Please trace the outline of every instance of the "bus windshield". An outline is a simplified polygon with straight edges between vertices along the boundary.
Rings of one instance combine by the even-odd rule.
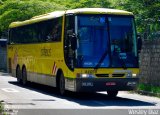
[[[125,67],[138,67],[137,49],[136,46],[136,35],[133,17],[129,16],[116,16],[96,15],[77,15],[76,18],[77,26],[75,30],[77,34],[78,40],[78,46],[76,56],[76,67],[89,67],[98,68],[103,67],[101,68],[118,67],[118,68]]]
[[[110,40],[111,54],[112,63],[112,67],[138,67],[138,61],[136,39],[136,34],[135,29],[134,22],[133,18],[129,17],[108,17],[109,24],[110,30]]]

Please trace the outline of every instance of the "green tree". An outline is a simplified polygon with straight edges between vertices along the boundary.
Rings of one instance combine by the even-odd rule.
[[[160,10],[160,1],[158,0],[125,0],[125,2],[122,2],[122,0],[120,0],[115,6],[118,8],[124,9],[132,12],[135,14],[136,20],[137,25],[139,33],[140,32],[144,32],[148,30],[148,26],[152,27],[151,29],[150,27],[151,31],[156,31],[160,29],[159,24],[160,26],[159,22]]]
[[[55,10],[60,10],[64,9],[63,10],[66,8],[62,5],[60,5],[53,2],[54,3],[49,2],[45,2],[38,0],[29,0],[31,1],[25,0],[8,0],[2,3],[4,4],[0,6],[0,33],[1,33],[6,30],[7,30],[10,23],[16,21],[20,21],[24,20],[29,19],[34,16],[39,15],[46,13],[51,12]]]
[[[150,25],[151,30],[156,30],[160,29],[159,23],[160,13],[160,0],[108,0],[110,1],[104,0],[106,1],[100,0],[0,0],[0,32],[1,32],[7,29],[9,24],[13,21],[19,21],[28,19],[36,15],[38,15],[56,10],[60,10],[78,8],[82,8],[86,7],[88,8],[93,7],[112,8],[125,10],[133,12],[135,14],[137,27],[139,32],[143,32],[147,30],[148,28],[149,23]]]
[[[109,7],[110,3],[108,1],[96,0],[68,0],[68,3],[67,1],[65,5],[67,6],[65,7],[72,8],[84,8],[85,7],[90,8],[94,7],[92,8],[97,7],[101,7],[106,8],[104,7]]]

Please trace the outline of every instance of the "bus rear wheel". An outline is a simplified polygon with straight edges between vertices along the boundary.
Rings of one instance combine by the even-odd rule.
[[[16,75],[17,81],[18,83],[22,83],[21,75],[21,71],[19,65],[16,70]]]
[[[61,73],[59,80],[59,93],[62,95],[66,94],[65,93],[65,79],[63,73]]]
[[[108,96],[113,98],[117,96],[118,92],[119,91],[107,91]]]
[[[25,67],[23,67],[22,72],[22,84],[25,85],[27,84],[27,72]]]

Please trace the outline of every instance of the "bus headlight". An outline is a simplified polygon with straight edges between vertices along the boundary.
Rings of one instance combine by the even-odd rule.
[[[136,74],[132,74],[133,77],[136,77],[138,75]]]
[[[77,74],[77,78],[95,78],[95,76],[91,74]]]

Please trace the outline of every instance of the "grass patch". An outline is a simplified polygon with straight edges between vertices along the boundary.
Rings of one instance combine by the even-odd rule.
[[[0,101],[0,115],[9,115],[11,114],[7,114],[4,110],[4,107],[2,103]]]
[[[4,109],[1,102],[0,103],[0,115],[2,115],[2,113]]]
[[[145,84],[140,83],[138,86],[138,90],[149,91],[147,92],[153,93],[159,97],[160,95],[160,87],[151,85]]]

